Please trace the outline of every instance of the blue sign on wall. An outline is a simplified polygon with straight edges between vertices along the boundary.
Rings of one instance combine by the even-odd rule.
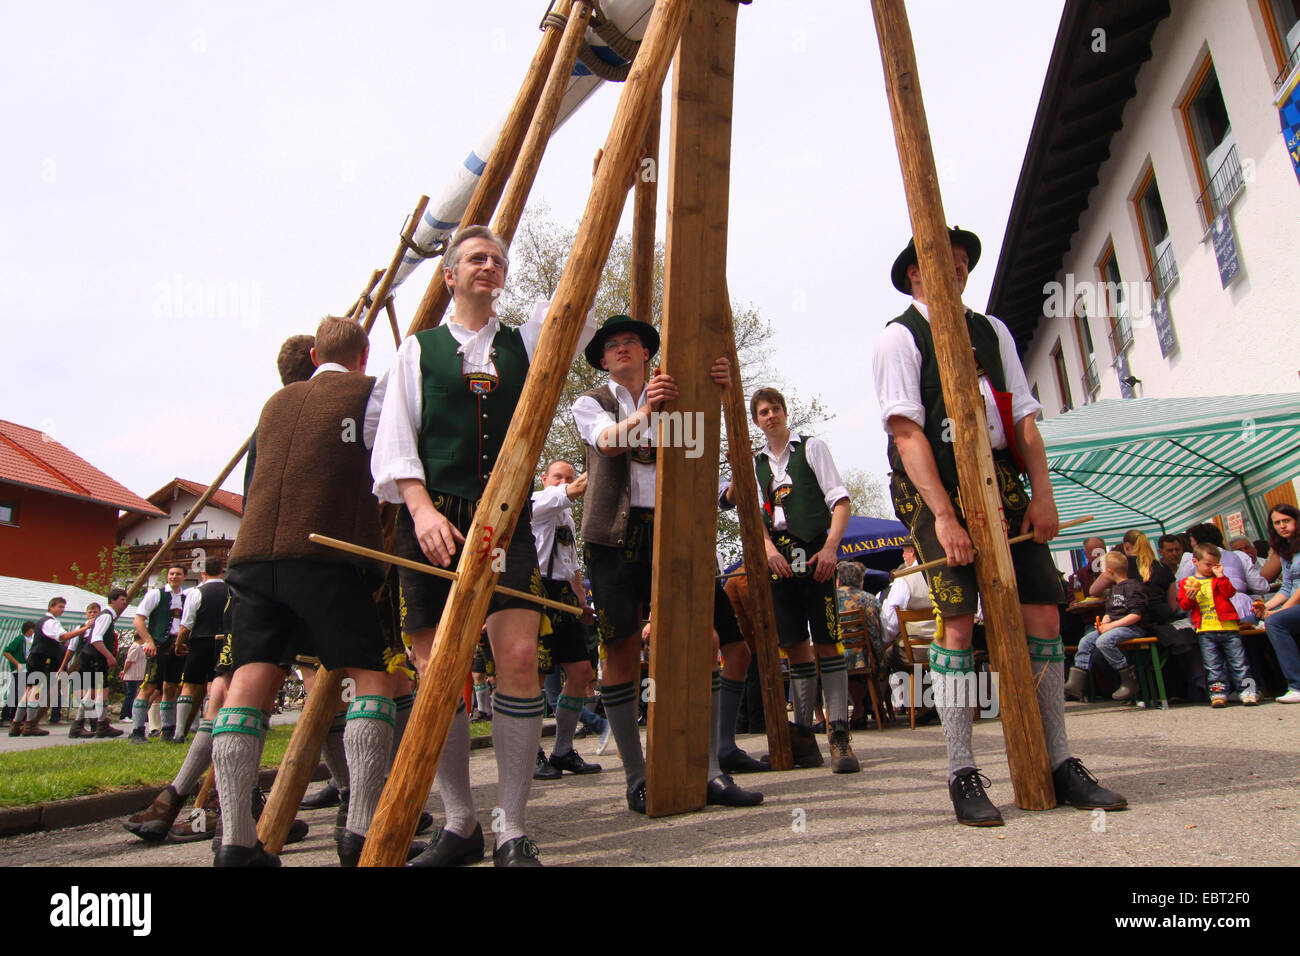
[[[1152,312],[1156,331],[1162,355],[1166,358],[1178,349],[1178,345],[1168,308],[1166,295],[1161,294],[1155,301]]]
[[[1222,287],[1225,288],[1236,279],[1240,271],[1240,266],[1232,224],[1226,207],[1214,220],[1211,231],[1213,245],[1220,274]]]
[[[1279,93],[1275,101],[1279,108],[1280,124],[1287,150],[1298,179],[1300,179],[1300,69],[1295,69],[1292,74],[1288,83]]]

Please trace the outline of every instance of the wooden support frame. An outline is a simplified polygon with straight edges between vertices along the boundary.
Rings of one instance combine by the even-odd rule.
[[[1017,592],[983,404],[977,384],[973,354],[955,278],[955,270],[921,92],[913,44],[903,0],[871,0],[900,161],[947,411],[953,422],[954,446],[962,505],[969,535],[978,552],[975,569],[983,606],[991,661],[999,676],[1001,717],[1016,802],[1021,809],[1051,809],[1056,802]]]
[[[659,95],[652,106],[650,120],[644,140],[642,165],[637,174],[634,196],[633,227],[631,258],[632,290],[630,306],[631,317],[648,323],[652,322],[655,260],[655,235],[659,174],[659,144],[663,96]],[[647,177],[646,170],[653,174]]]
[[[380,309],[389,308],[391,318],[391,295],[393,283],[406,252],[413,244],[414,233],[430,199],[427,195],[421,195],[413,211],[400,234],[400,240],[387,268],[381,273],[381,280],[370,301],[362,323],[363,330],[369,335]],[[396,338],[400,347],[400,332],[396,332]]]
[[[702,611],[712,606],[716,568],[717,495],[721,392],[708,373],[714,360],[728,352],[725,336],[727,303],[726,263],[732,96],[737,8],[733,0],[698,0],[691,8],[674,63],[663,318],[662,368],[678,385],[678,399],[662,409],[670,416],[683,416],[676,443],[667,441],[669,429],[660,421],[657,461],[650,674],[653,703],[647,721],[647,815],[654,817],[700,809],[706,802],[712,662],[711,615]],[[687,415],[695,421],[695,437],[703,442],[693,453],[680,442]]]
[[[626,186],[639,152],[654,97],[662,85],[690,5],[689,0],[657,0],[638,54],[626,79],[578,234],[544,322],[544,327],[518,407],[526,412],[513,418],[461,552],[457,568],[462,577],[453,584],[397,757],[369,829],[360,864],[395,866],[403,863],[434,775],[497,577],[488,558],[494,547],[505,547],[521,514],[551,419],[538,411],[556,407],[626,199]]]

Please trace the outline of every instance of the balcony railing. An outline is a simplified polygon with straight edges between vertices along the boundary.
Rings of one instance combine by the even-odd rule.
[[[1196,201],[1201,217],[1203,228],[1208,231],[1217,215],[1227,208],[1244,186],[1244,177],[1235,144],[1211,178],[1209,183]]]
[[[1089,360],[1086,365],[1082,377],[1082,382],[1084,389],[1084,393],[1090,397],[1095,396],[1100,387],[1100,382],[1098,370],[1095,361]]]
[[[1300,46],[1297,47],[1291,51],[1289,57],[1279,73],[1275,78],[1273,83],[1275,94],[1281,90],[1287,80],[1300,62]]]
[[[1114,318],[1112,328],[1108,334],[1113,356],[1117,359],[1132,345],[1133,341],[1132,327],[1129,319],[1126,306],[1121,303]]]
[[[1155,298],[1165,294],[1179,278],[1179,271],[1170,245],[1166,247],[1164,251],[1158,258],[1155,266],[1145,279]]]

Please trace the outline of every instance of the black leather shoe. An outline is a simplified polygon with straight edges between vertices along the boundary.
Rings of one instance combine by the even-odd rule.
[[[493,856],[494,866],[499,867],[542,867],[539,857],[539,851],[535,843],[525,836],[521,836],[508,841],[494,850]]]
[[[305,839],[309,831],[309,826],[305,821],[298,819],[294,819],[284,840],[285,845],[293,844],[301,841]]]
[[[481,861],[485,854],[484,835],[480,824],[476,824],[474,831],[469,837],[462,837],[445,829],[438,830],[433,839],[424,851],[406,864],[411,867],[446,867],[471,864]]]
[[[719,768],[726,773],[755,773],[771,771],[769,758],[755,759],[741,749],[737,749],[730,754],[725,756],[719,755]]]
[[[1126,799],[1119,795],[1102,787],[1094,776],[1084,767],[1079,759],[1071,757],[1053,771],[1053,780],[1057,802],[1085,809],[1122,810],[1128,807]]]
[[[533,779],[538,780],[551,780],[558,779],[562,776],[562,772],[558,767],[553,767],[546,757],[543,750],[539,748],[533,775]]]
[[[750,807],[762,804],[763,794],[757,791],[747,791],[736,785],[732,779],[724,773],[708,782],[707,793],[707,805],[738,807]]]
[[[549,765],[558,771],[566,771],[578,775],[600,773],[602,769],[601,765],[587,762],[572,748],[568,753],[557,757],[553,752],[549,760]]]
[[[333,837],[336,843],[339,840],[346,827],[347,818],[349,806],[349,799],[350,793],[348,789],[345,789],[340,792],[340,799],[336,813],[335,825],[333,831]]]
[[[627,791],[627,801],[629,809],[640,814],[646,814],[646,784],[642,782],[633,788]]]
[[[364,845],[365,837],[354,833],[345,828],[337,841],[337,850],[341,868],[357,868]],[[413,842],[408,850],[406,860],[409,861],[417,857],[427,849],[428,844],[421,842]]]
[[[146,744],[147,740],[144,731],[134,731],[134,729],[128,738],[128,742],[132,744]]]
[[[969,768],[958,773],[953,781],[949,783],[950,794],[958,822],[964,825],[982,827],[1003,825],[1003,820],[1000,813],[987,796],[984,789],[985,778],[974,768]]]
[[[417,825],[416,832],[417,835],[424,835],[433,827],[434,821],[433,815],[426,811],[422,811]]]
[[[278,856],[267,853],[260,841],[254,847],[244,847],[233,845],[222,845],[216,851],[213,862],[214,867],[279,867],[281,864]]]
[[[314,795],[306,797],[300,802],[300,809],[307,810],[323,809],[339,806],[340,796],[332,781],[327,781],[324,787]]]

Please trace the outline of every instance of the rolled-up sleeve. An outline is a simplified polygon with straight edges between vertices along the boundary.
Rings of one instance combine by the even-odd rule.
[[[598,437],[609,427],[618,423],[613,416],[607,412],[592,398],[584,395],[578,398],[573,404],[571,408],[575,423],[584,442],[594,448]]]
[[[404,502],[396,482],[406,479],[425,480],[425,472],[419,454],[419,435],[422,413],[422,378],[420,370],[420,348],[418,339],[412,335],[406,339],[398,351],[394,366],[388,376],[372,452],[371,465],[375,494],[380,500],[393,503]]]
[[[519,329],[529,360],[533,357],[545,326],[545,320],[551,304],[548,300],[539,300],[534,303],[529,319]],[[570,361],[577,358],[595,334],[597,323],[596,311],[593,306],[586,314],[574,355]]]
[[[827,506],[831,510],[839,500],[850,498],[847,489],[844,485],[827,445],[820,438],[810,438],[806,440],[805,456],[813,471],[819,485],[823,489]]]
[[[925,426],[925,410],[921,400],[920,375],[920,354],[909,331],[899,323],[886,326],[877,340],[873,361],[873,369],[876,395],[881,411],[882,426],[887,434],[892,434],[888,424],[890,418],[897,416],[911,420],[921,427]]]

